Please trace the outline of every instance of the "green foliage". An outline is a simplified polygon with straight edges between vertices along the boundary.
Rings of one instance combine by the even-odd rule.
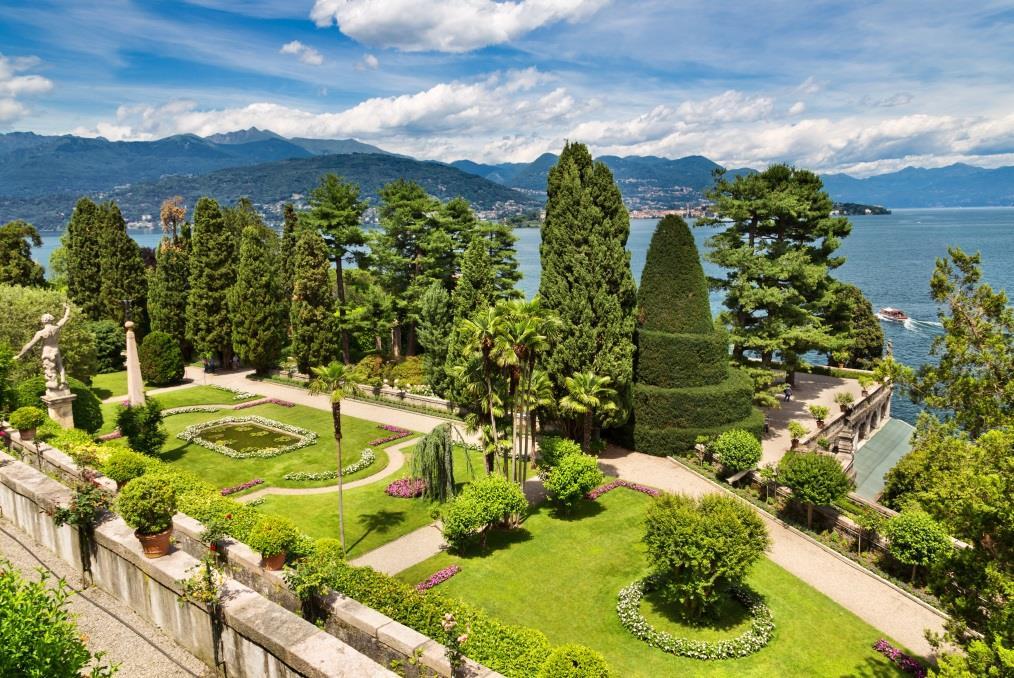
[[[812,505],[828,505],[846,496],[855,486],[834,456],[819,453],[790,451],[780,460],[778,468],[778,480],[792,490],[794,499],[807,505],[808,513],[808,527],[812,522]]]
[[[289,519],[278,516],[265,516],[253,526],[246,539],[246,544],[266,557],[270,557],[287,551],[296,544],[299,533],[297,528]]]
[[[845,353],[845,366],[869,369],[883,355],[884,335],[880,322],[874,313],[871,303],[857,286],[840,282],[835,284],[825,317],[825,321],[839,344],[838,350]]]
[[[804,438],[809,433],[809,429],[804,425],[797,421],[793,420],[788,423],[787,428],[792,439],[798,440]]]
[[[99,430],[103,423],[103,416],[100,401],[88,387],[76,379],[68,378],[68,386],[73,394],[77,396],[72,405],[75,427],[93,433]],[[38,406],[41,396],[45,394],[46,388],[44,378],[40,376],[31,378],[21,382],[17,388],[17,401],[20,406]]]
[[[598,467],[597,461],[594,457],[584,454],[571,454],[563,457],[544,480],[544,486],[553,502],[563,507],[568,508],[572,507],[591,490],[603,483],[605,477]]]
[[[57,507],[53,514],[54,524],[58,527],[68,524],[89,532],[94,526],[100,514],[109,504],[108,496],[94,484],[87,482],[77,486],[74,496],[68,506]]]
[[[818,421],[825,421],[831,411],[828,407],[820,405],[810,405],[808,408],[809,413]]]
[[[78,200],[61,241],[62,245],[66,252],[67,295],[80,310],[84,316],[93,320],[101,320],[104,316],[100,298],[102,249],[100,241],[100,235],[102,228],[102,215],[98,206],[87,197],[83,197]]]
[[[94,337],[96,346],[97,373],[110,373],[122,370],[124,365],[125,333],[123,328],[110,320],[102,320],[88,323],[87,327]]]
[[[580,445],[576,442],[570,439],[553,436],[544,436],[539,440],[538,461],[539,467],[550,471],[558,465],[566,457],[572,455],[578,455],[582,453]]]
[[[472,239],[480,241],[486,250],[493,275],[493,297],[497,300],[507,300],[519,298],[523,295],[515,287],[522,277],[517,263],[515,246],[516,238],[511,227],[505,223],[483,221],[477,223]],[[449,208],[454,201],[450,201],[445,207]],[[461,267],[464,271],[464,262]]]
[[[120,431],[127,439],[131,449],[149,455],[159,455],[167,437],[167,433],[162,422],[161,405],[154,398],[149,398],[143,406],[120,406],[117,415],[117,425]]]
[[[834,397],[834,402],[840,406],[843,411],[847,409],[855,402],[855,398],[850,392],[842,391],[843,392],[836,393]]]
[[[139,245],[127,232],[126,223],[116,203],[111,202],[99,207],[100,217],[99,236],[101,248],[101,264],[100,269],[101,283],[99,297],[102,316],[123,325],[127,319],[123,300],[132,301],[132,320],[142,329],[146,327],[147,276]]]
[[[151,276],[149,285],[148,308],[152,332],[163,332],[172,337],[181,350],[187,347],[187,309],[190,280],[190,256],[186,241],[164,237],[156,249],[156,266]]]
[[[176,488],[171,484],[164,482],[165,478],[155,474],[146,474],[130,481],[120,492],[115,502],[115,510],[127,524],[143,535],[156,535],[172,527],[172,517],[177,511]]]
[[[30,406],[20,407],[10,414],[9,418],[9,422],[13,428],[20,430],[34,429],[42,425],[47,420],[47,414],[39,408]]]
[[[31,248],[41,246],[42,241],[37,230],[30,224],[21,220],[15,220],[0,227],[0,284],[19,285],[30,287],[46,287],[45,269],[31,258]]]
[[[901,563],[913,566],[930,566],[939,561],[952,546],[945,528],[924,511],[916,509],[906,509],[886,522],[884,531],[890,542],[890,554]]]
[[[102,472],[109,478],[122,485],[144,474],[147,468],[146,456],[129,449],[118,448],[111,452],[108,459],[102,466]]]
[[[420,301],[418,334],[419,342],[424,349],[423,362],[426,383],[437,393],[446,393],[450,386],[450,378],[445,369],[448,355],[448,347],[453,333],[454,321],[451,305],[451,298],[444,286],[439,281],[435,281],[427,288]]]
[[[642,426],[639,422],[635,423],[634,432],[636,449],[657,455],[684,455],[693,450],[699,438],[713,439],[726,430],[737,429],[745,430],[760,438],[763,432],[764,415],[759,410],[755,410],[742,419],[718,426],[691,428],[667,428],[657,429],[647,426]]]
[[[750,506],[733,497],[711,494],[696,499],[683,495],[662,494],[651,505],[647,515],[644,541],[662,594],[671,601],[682,605],[690,617],[699,617],[710,611],[728,592],[731,587],[738,586],[769,545],[769,539],[763,521]]]
[[[708,294],[708,288],[692,234],[683,219],[676,215],[667,215],[658,224],[649,247],[638,293],[638,320],[640,328],[670,334],[706,335],[714,333]],[[724,360],[726,356],[724,348],[719,354]]]
[[[668,388],[704,386],[719,383],[728,376],[728,339],[723,332],[708,332],[700,334],[678,334],[640,329],[637,334],[638,354],[636,378],[638,382]]]
[[[542,268],[539,295],[545,308],[559,316],[562,326],[552,351],[546,355],[545,368],[557,396],[564,392],[566,378],[580,372],[590,371],[610,378],[612,385],[621,395],[620,411],[628,411],[629,388],[633,380],[634,334],[637,293],[630,267],[630,254],[625,248],[629,232],[629,218],[611,173],[604,163],[593,161],[588,149],[582,144],[568,142],[548,177],[546,215],[540,250]]]
[[[279,287],[278,262],[279,239],[274,232],[262,224],[245,227],[242,234],[236,283],[230,291],[229,302],[232,324],[232,348],[243,362],[255,368],[258,374],[265,374],[278,363],[287,334],[289,307],[283,298]]]
[[[399,386],[414,385],[420,385],[426,383],[423,362],[418,356],[407,356],[396,362],[390,364],[387,373],[392,383],[397,382]]]
[[[590,372],[580,372],[565,379],[566,394],[559,400],[559,411],[578,417],[583,423],[583,449],[586,453],[591,451],[592,430],[596,417],[601,421],[608,421],[610,417],[615,416],[619,408],[617,404],[618,393],[610,385],[612,380],[607,376],[600,376]]]
[[[294,288],[290,312],[291,334],[291,351],[301,371],[308,374],[311,367],[329,363],[337,354],[334,296],[330,281],[330,267],[325,241],[317,232],[306,228],[299,230],[295,259]]]
[[[0,558],[0,648],[0,675],[33,678],[75,678],[86,675],[96,678],[112,676],[117,668],[100,664],[103,653],[90,653],[65,604],[73,592],[62,579],[50,587],[47,572],[41,571],[37,582],[22,578],[9,561]]]
[[[551,653],[545,662],[540,668],[536,678],[607,678],[611,675],[607,663],[601,654],[586,647],[574,644],[560,645]]]
[[[178,342],[165,332],[150,332],[144,339],[138,351],[138,357],[142,376],[147,383],[154,386],[166,386],[180,383],[184,377],[185,367],[183,357]]]
[[[731,429],[720,434],[711,445],[711,449],[717,456],[726,469],[732,473],[743,471],[755,467],[761,458],[762,447],[758,438],[750,432],[739,429]]]
[[[16,406],[17,395],[12,386],[10,376],[13,370],[14,364],[14,352],[9,345],[0,339],[0,414],[8,412],[12,405]]]
[[[427,499],[443,502],[453,497],[455,493],[454,478],[452,428],[450,423],[438,425],[418,443],[411,457],[411,477],[424,479],[426,483],[423,495]]]
[[[228,293],[236,279],[236,250],[238,242],[238,234],[232,230],[217,202],[210,198],[204,197],[197,201],[193,214],[193,229],[189,262],[189,289],[186,313],[186,337],[200,354],[215,353],[223,355],[231,350],[232,329],[228,305]]]
[[[291,303],[294,282],[295,262],[295,255],[297,239],[297,230],[299,223],[299,217],[292,203],[285,203],[283,210],[283,224],[278,262],[280,267],[278,271],[280,295],[281,300],[286,303]]]
[[[752,413],[753,385],[749,375],[740,370],[732,370],[725,379],[717,384],[697,387],[675,388],[662,388],[647,384],[636,384],[634,395],[636,425],[663,428],[719,427],[724,424],[748,417]]]
[[[519,517],[526,512],[528,505],[521,488],[500,475],[492,474],[479,479],[467,485],[463,491],[443,508],[441,515],[444,537],[453,548],[461,549],[494,525],[506,523],[514,517]]]

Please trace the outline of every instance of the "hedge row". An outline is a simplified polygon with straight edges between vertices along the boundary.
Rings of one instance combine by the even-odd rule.
[[[639,383],[668,388],[702,386],[720,383],[728,374],[728,345],[725,333],[699,334],[675,334],[641,329],[638,333],[638,353],[635,380]]]
[[[680,388],[665,388],[639,383],[635,384],[633,394],[634,408],[638,424],[655,428],[690,427],[714,427],[745,418],[752,412],[753,383],[749,375],[740,370],[732,370],[724,381],[714,385]]]
[[[706,428],[656,428],[636,422],[633,428],[633,446],[637,451],[660,456],[682,455],[692,451],[698,436],[714,437],[727,430],[736,429],[746,430],[759,438],[763,432],[764,414],[758,410],[753,410],[746,418],[720,425]]]
[[[75,427],[93,433],[102,427],[103,419],[101,403],[88,386],[74,378],[68,377],[68,385],[72,393],[77,396],[72,405]],[[41,375],[21,382],[16,389],[18,403],[17,407],[31,406],[36,407],[46,407],[40,399],[46,392],[45,380]]]
[[[685,221],[676,215],[668,215],[660,221],[650,243],[638,293],[639,322],[641,329],[677,333],[710,334],[713,328],[707,284],[693,237]]]

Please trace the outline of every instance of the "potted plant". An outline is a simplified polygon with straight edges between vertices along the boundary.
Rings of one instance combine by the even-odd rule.
[[[794,449],[798,447],[800,441],[809,431],[804,425],[797,421],[792,420],[788,424],[788,430],[791,436],[791,449]]]
[[[34,439],[37,428],[46,422],[47,416],[45,412],[39,408],[31,406],[28,406],[19,408],[12,413],[9,418],[10,425],[19,431],[21,439],[26,441]]]
[[[853,395],[846,391],[837,393],[834,397],[834,402],[840,406],[842,412],[848,412],[855,400]]]
[[[247,544],[262,555],[261,565],[266,569],[274,571],[281,570],[285,562],[288,550],[294,545],[299,536],[299,532],[293,523],[285,518],[277,516],[264,516],[251,530],[247,538]]]
[[[143,475],[131,480],[120,493],[115,504],[116,511],[126,523],[135,529],[135,535],[141,543],[145,557],[156,558],[166,555],[169,551],[173,516],[176,512],[176,499],[174,489],[162,479],[150,476]]]
[[[862,375],[858,377],[858,382],[860,386],[861,390],[861,394],[864,398],[869,396],[869,390],[870,386],[874,383],[874,379],[870,376],[866,375]]]
[[[146,460],[144,456],[132,450],[120,448],[111,453],[107,461],[102,468],[104,475],[116,482],[118,490],[123,488],[127,482],[143,475],[146,469]]]
[[[826,419],[830,411],[827,406],[819,405],[811,405],[807,408],[815,420],[818,428],[823,428]]]

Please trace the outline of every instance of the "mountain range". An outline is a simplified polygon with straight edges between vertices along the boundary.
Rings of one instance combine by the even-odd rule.
[[[0,223],[17,218],[27,219],[42,229],[61,228],[79,195],[118,200],[129,220],[156,213],[163,197],[180,194],[191,204],[199,195],[210,195],[228,203],[247,195],[268,214],[281,202],[306,193],[324,172],[335,172],[360,185],[365,196],[375,201],[381,185],[399,177],[418,181],[440,199],[461,195],[481,210],[501,215],[534,209],[544,203],[547,174],[558,157],[547,152],[529,163],[483,164],[464,159],[450,163],[421,161],[352,139],[287,138],[269,131],[252,128],[204,137],[185,133],[151,141],[118,142],[70,135],[50,136],[26,132],[0,133]],[[844,174],[823,175],[825,187],[835,201],[903,207],[1014,206],[1014,166],[989,169],[957,164],[935,169],[911,168],[861,179]],[[600,157],[612,171],[628,206],[634,209],[665,209],[701,201],[720,165],[700,155],[671,159],[652,156]],[[728,170],[732,175],[753,170],[742,168]]]

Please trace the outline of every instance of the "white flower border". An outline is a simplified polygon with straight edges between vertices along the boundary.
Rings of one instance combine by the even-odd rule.
[[[250,416],[229,416],[203,422],[192,425],[177,434],[177,438],[201,446],[229,457],[237,459],[254,458],[270,458],[315,444],[318,438],[318,433],[255,415]],[[225,425],[239,423],[253,423],[282,432],[293,434],[302,437],[299,441],[283,447],[260,448],[241,453],[231,448],[208,441],[200,436],[203,431]]]
[[[259,397],[258,394],[245,391],[237,388],[216,384],[210,384],[212,388],[227,392],[234,394],[233,400],[245,400],[251,398]]]
[[[165,417],[181,414],[192,413],[215,412],[225,408],[221,405],[194,405],[192,406],[184,406],[166,409],[161,411],[162,416]]]
[[[291,472],[284,475],[282,479],[293,481],[315,481],[337,479],[337,471],[312,472]],[[342,472],[343,476],[350,475],[368,467],[376,461],[376,457],[372,449],[366,448],[358,461],[344,468]]]
[[[621,590],[618,597],[617,612],[620,622],[631,634],[652,646],[671,654],[703,660],[738,658],[751,655],[766,646],[772,638],[775,625],[770,610],[756,594],[742,587],[732,588],[733,595],[748,608],[752,620],[750,628],[738,637],[720,641],[704,641],[678,637],[653,627],[640,612],[640,603],[644,594],[646,585],[651,583],[649,578],[637,581]]]

